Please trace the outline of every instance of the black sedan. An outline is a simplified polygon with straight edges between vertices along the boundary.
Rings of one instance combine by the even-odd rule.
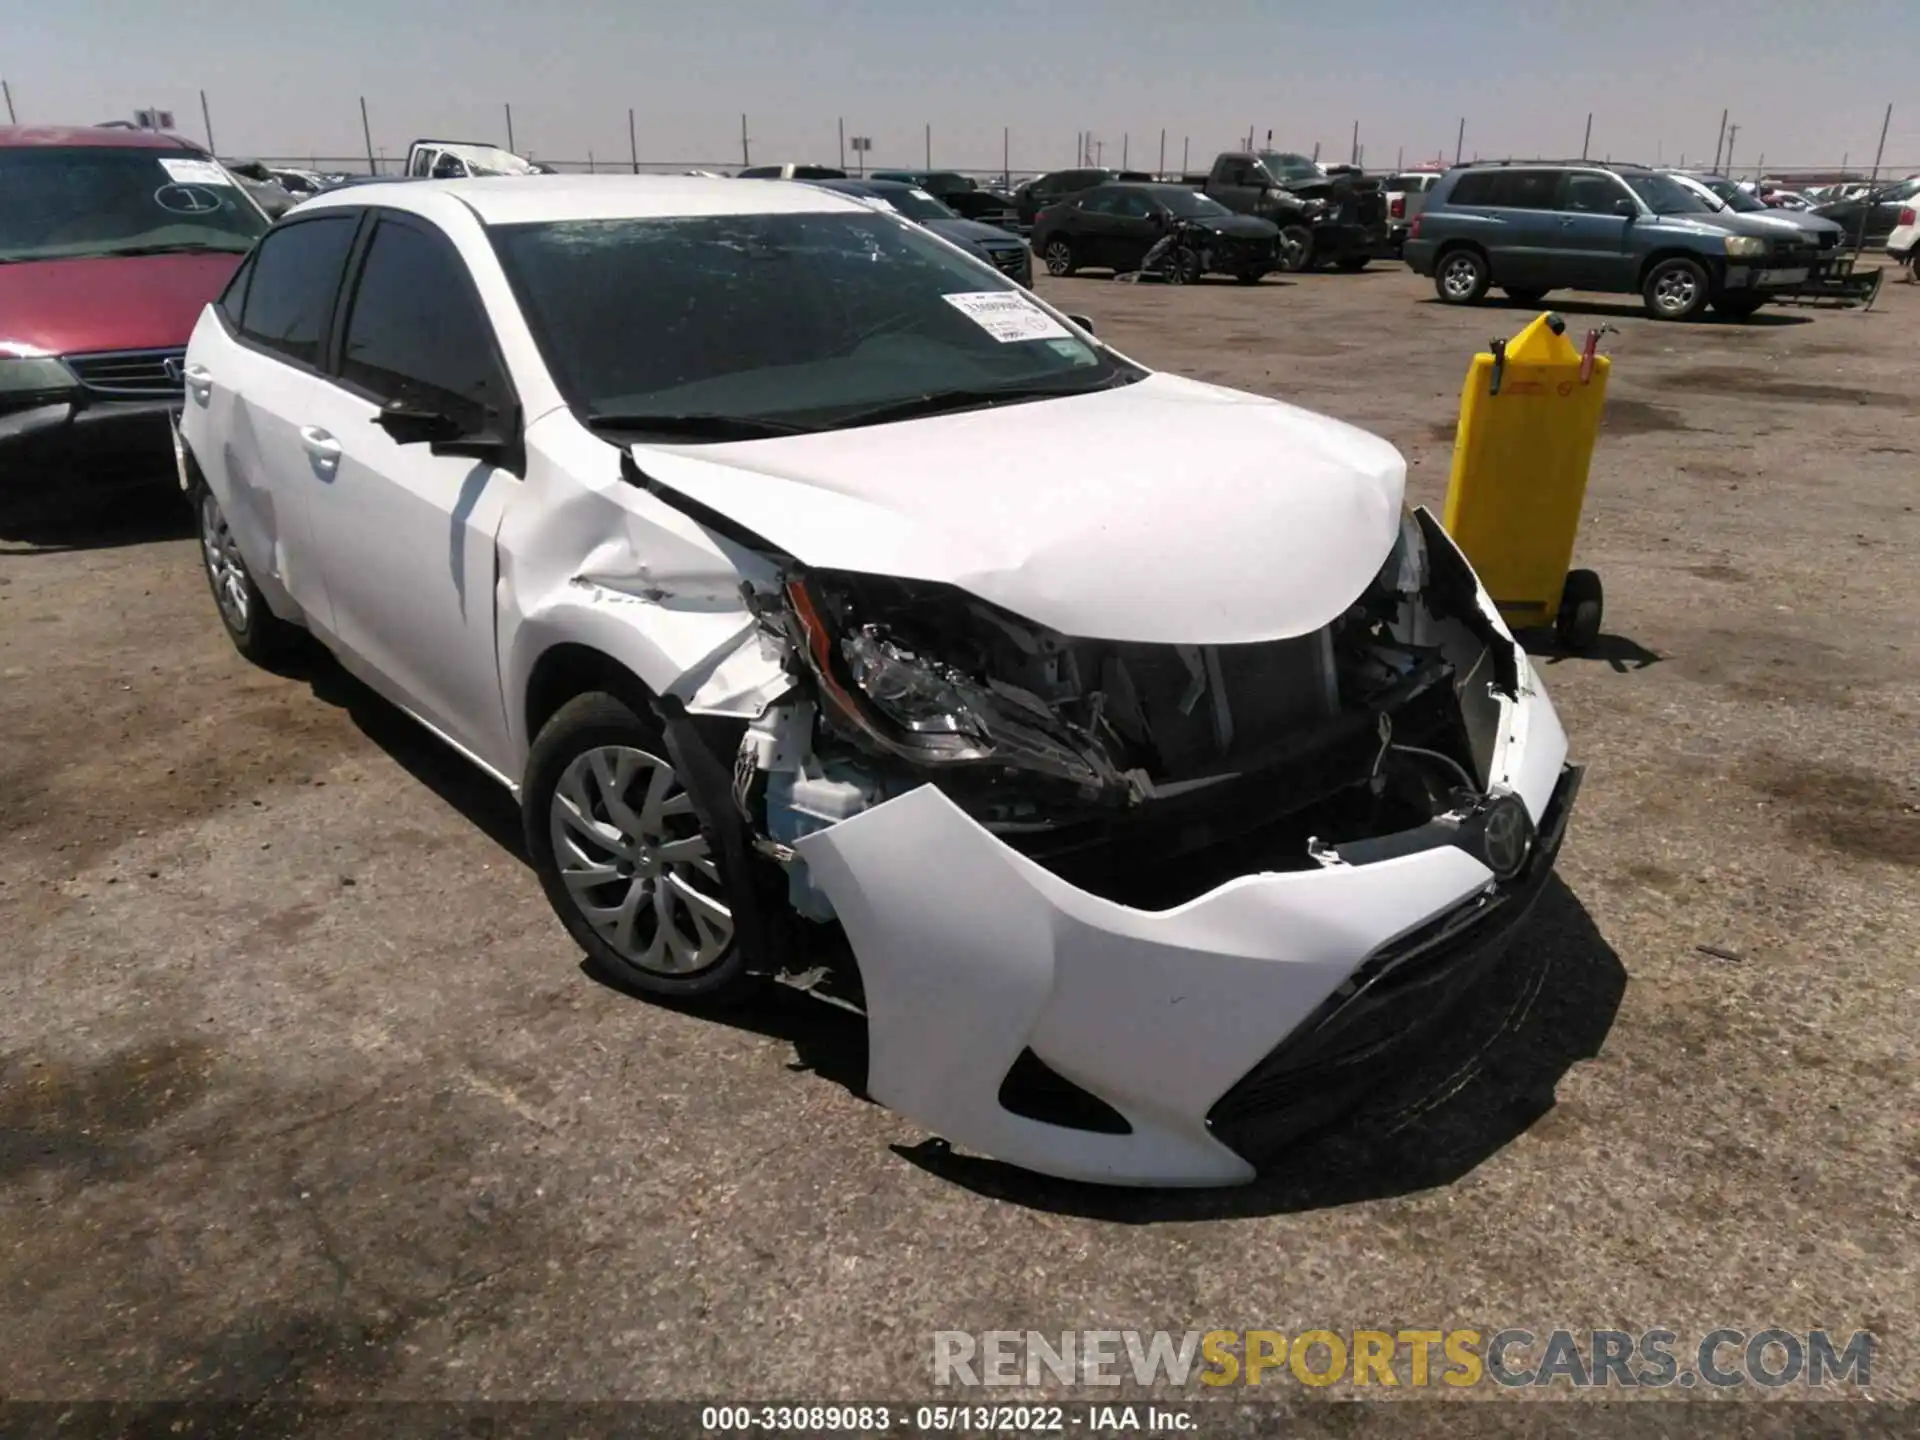
[[[1032,259],[1026,242],[1018,236],[994,226],[962,218],[925,191],[912,184],[890,180],[827,179],[808,182],[817,188],[830,190],[881,204],[961,247],[974,250],[997,269],[1023,286],[1032,286]]]
[[[871,178],[900,182],[927,192],[961,218],[1003,226],[1014,218],[1015,207],[1011,198],[959,172],[947,171],[877,171]]]
[[[1234,213],[1221,204],[1186,187],[1172,184],[1107,183],[1073,194],[1038,215],[1031,243],[1052,276],[1069,276],[1084,268],[1105,268],[1117,274],[1138,270],[1148,251],[1174,227],[1191,227],[1194,242],[1181,246],[1190,272],[1178,278],[1193,279],[1203,272],[1228,273],[1247,284],[1280,267],[1277,227],[1268,221]]]
[[[1814,214],[1838,222],[1844,229],[1847,245],[1859,244],[1867,249],[1883,249],[1892,231],[1898,226],[1900,212],[1920,202],[1920,175],[1879,189],[1861,198],[1835,202],[1817,207]]]

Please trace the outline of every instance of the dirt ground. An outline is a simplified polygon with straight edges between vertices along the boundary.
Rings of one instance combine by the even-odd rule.
[[[859,1025],[800,998],[722,1021],[645,1004],[591,980],[520,856],[511,803],[323,658],[278,675],[244,665],[219,629],[184,521],[166,503],[0,516],[0,1397],[929,1397],[934,1330],[1456,1327],[1873,1330],[1878,1394],[1920,1398],[1920,1192],[1915,997],[1920,991],[1920,629],[1913,600],[1920,504],[1920,289],[1891,285],[1872,314],[1768,310],[1750,324],[1653,325],[1626,303],[1558,297],[1574,331],[1606,322],[1616,368],[1577,557],[1606,580],[1608,632],[1593,657],[1541,662],[1587,778],[1556,884],[1472,1016],[1425,1066],[1251,1189],[1200,1193],[1122,1193],[1050,1182],[958,1156],[863,1098]],[[1530,312],[1444,309],[1404,270],[1176,288],[1042,280],[1042,291],[1144,363],[1280,396],[1380,431],[1404,450],[1416,500],[1442,498],[1463,365]]]

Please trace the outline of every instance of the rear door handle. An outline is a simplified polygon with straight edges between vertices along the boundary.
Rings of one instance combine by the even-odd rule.
[[[337,466],[342,452],[341,444],[325,430],[318,427],[304,426],[299,428],[299,435],[304,448],[312,458],[317,468],[330,471]]]

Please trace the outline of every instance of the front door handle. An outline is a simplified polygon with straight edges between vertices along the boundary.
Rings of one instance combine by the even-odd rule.
[[[203,364],[195,363],[186,366],[182,372],[183,382],[197,402],[204,404],[209,400],[213,383],[212,372]]]
[[[340,443],[325,430],[317,427],[304,426],[299,429],[300,440],[318,470],[330,472],[338,465],[342,450]]]

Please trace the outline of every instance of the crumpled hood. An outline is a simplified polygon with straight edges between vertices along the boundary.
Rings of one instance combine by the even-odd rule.
[[[1157,376],[1093,394],[813,435],[716,445],[634,445],[632,455],[645,475],[752,531],[809,566],[943,582],[1070,636],[1142,643],[1233,644],[1299,636],[1328,624],[1348,608],[1382,567],[1398,533],[1406,466],[1393,445],[1351,426],[1280,402],[1170,376]]]

